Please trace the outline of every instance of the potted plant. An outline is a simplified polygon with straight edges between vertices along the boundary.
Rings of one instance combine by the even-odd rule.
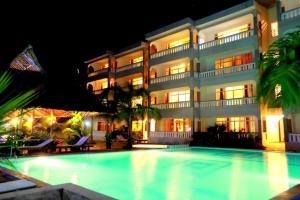
[[[111,134],[107,132],[105,135],[106,143],[106,149],[111,149],[112,145],[112,134]]]

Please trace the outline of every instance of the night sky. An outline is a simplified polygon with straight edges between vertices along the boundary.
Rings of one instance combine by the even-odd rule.
[[[84,79],[86,70],[85,69],[84,61],[104,53],[106,49],[114,51],[140,41],[144,39],[144,34],[156,29],[187,17],[194,19],[199,19],[247,0],[186,0],[179,3],[174,0],[130,1],[126,0],[118,1],[106,1],[100,0],[96,1],[88,0],[80,1],[45,0],[41,1],[10,1],[4,5],[0,5],[0,69],[7,68],[11,60],[29,44],[33,46],[36,55],[40,63],[47,73],[48,90],[51,91],[52,97],[57,101],[68,98],[82,98],[82,93],[79,86]],[[76,73],[78,67],[80,71],[79,77]]]

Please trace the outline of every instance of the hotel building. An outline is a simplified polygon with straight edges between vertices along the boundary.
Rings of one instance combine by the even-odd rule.
[[[133,131],[140,132],[149,143],[186,143],[190,141],[193,132],[206,132],[208,127],[217,124],[225,124],[227,132],[254,132],[258,134],[265,146],[283,146],[292,141],[300,141],[300,136],[290,133],[300,133],[300,111],[283,111],[278,108],[269,108],[256,102],[256,91],[258,76],[259,57],[268,50],[268,46],[279,37],[290,31],[294,30],[300,23],[300,0],[283,0],[279,1],[265,0],[250,0],[243,3],[198,20],[186,18],[146,34],[145,41],[116,53],[109,52],[99,57],[86,61],[88,74],[87,88],[97,96],[103,89],[111,86],[115,83],[122,87],[131,84],[138,88],[143,87],[149,91],[151,96],[148,103],[161,111],[161,120],[147,119],[140,121],[133,121]],[[104,133],[105,121],[98,118],[94,124],[95,134]],[[136,100],[142,103],[142,98]]]

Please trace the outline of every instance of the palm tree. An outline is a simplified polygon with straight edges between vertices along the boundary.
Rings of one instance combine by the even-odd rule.
[[[258,100],[261,100],[269,106],[272,107],[281,107],[284,109],[288,109],[300,106],[300,27],[298,27],[296,31],[287,34],[280,38],[271,45],[270,46],[268,52],[262,57],[260,67],[260,72],[259,83],[257,87],[257,94]]]
[[[132,100],[135,98],[141,98],[145,99],[145,98],[149,99],[149,92],[143,88],[135,89],[133,85],[128,85],[125,89],[118,86],[114,86],[110,88],[105,89],[100,96],[100,100],[105,102],[107,108],[106,113],[110,113],[111,118],[114,119],[116,118],[121,121],[125,120],[128,126],[128,147],[132,146],[131,145],[132,125],[132,121],[135,119],[142,119],[142,121],[147,114],[149,118],[150,117],[156,119],[160,117],[160,113],[158,109],[140,104],[134,105]],[[112,96],[110,100],[108,100],[110,95]]]
[[[9,97],[1,98],[0,101],[0,136],[6,134],[8,133],[3,129],[2,128],[4,124],[8,122],[5,118],[8,114],[10,112],[15,110],[20,109],[27,105],[38,96],[38,91],[34,89],[32,90],[28,90],[30,91],[20,93],[14,96],[10,95]],[[9,87],[11,85],[13,80],[13,76],[10,72],[6,71],[0,77],[0,95],[4,93]],[[0,154],[0,163],[1,165],[13,167],[12,163],[9,160],[5,159],[1,159],[2,156],[6,154]],[[15,142],[11,141],[9,143],[2,146],[0,146],[0,150],[6,148],[4,149],[11,148],[11,150],[14,146],[14,143]],[[0,169],[0,171],[0,177],[2,177],[1,175],[2,173]]]

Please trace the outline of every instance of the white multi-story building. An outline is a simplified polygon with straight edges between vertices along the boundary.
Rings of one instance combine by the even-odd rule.
[[[288,142],[297,139],[300,143],[300,136],[287,133],[300,133],[300,111],[284,112],[279,108],[267,108],[256,101],[256,91],[258,76],[259,57],[268,50],[268,46],[280,36],[294,29],[300,22],[300,0],[267,1],[257,0],[250,0],[243,3],[198,20],[187,18],[156,30],[145,35],[146,41],[127,49],[123,50],[116,54],[109,52],[102,56],[86,61],[88,68],[88,79],[87,88],[97,94],[103,89],[115,83],[121,86],[128,83],[148,89],[151,97],[148,104],[161,110],[161,120],[147,119],[140,122],[133,121],[134,131],[138,131],[151,143],[185,143],[190,141],[193,132],[205,132],[209,126],[217,124],[225,124],[227,132],[253,132],[258,134],[265,146],[282,147]],[[101,120],[95,126],[96,130],[103,131],[104,124]],[[139,126],[142,122],[143,126]]]

